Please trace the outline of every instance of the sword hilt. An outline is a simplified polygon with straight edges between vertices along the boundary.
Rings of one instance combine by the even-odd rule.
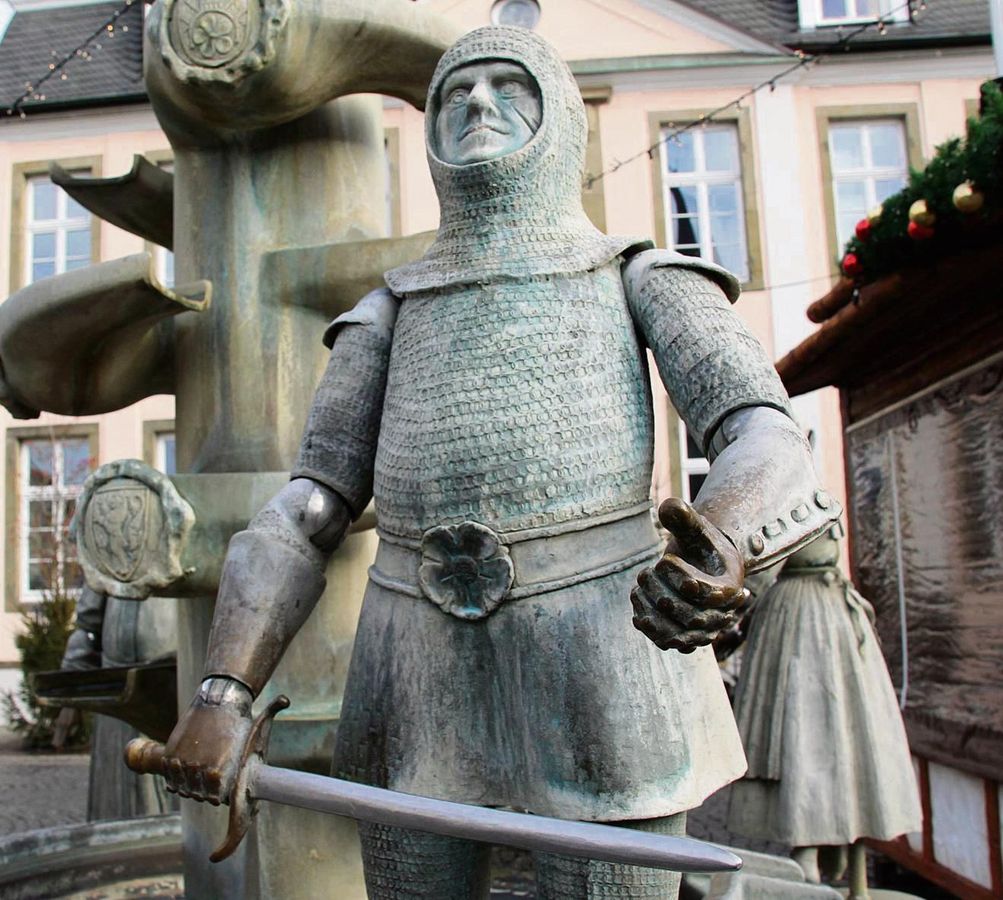
[[[218,862],[230,856],[241,842],[257,809],[257,804],[249,791],[254,757],[264,759],[274,717],[291,704],[286,695],[279,695],[255,718],[242,750],[236,778],[229,797],[223,801],[229,805],[228,831],[223,841],[210,856],[211,862]],[[164,775],[165,745],[146,738],[135,738],[128,743],[124,751],[125,763],[133,771],[139,774]]]
[[[165,745],[147,738],[136,738],[129,741],[124,750],[124,757],[127,767],[138,774],[147,774],[162,775],[165,751]]]

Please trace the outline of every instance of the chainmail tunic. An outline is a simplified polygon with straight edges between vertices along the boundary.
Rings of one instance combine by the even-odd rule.
[[[648,498],[652,460],[653,424],[647,374],[623,293],[617,261],[595,272],[468,286],[411,297],[402,304],[395,329],[375,472],[377,512],[381,530],[416,539],[436,525],[475,520],[502,532],[571,523],[643,504]]]

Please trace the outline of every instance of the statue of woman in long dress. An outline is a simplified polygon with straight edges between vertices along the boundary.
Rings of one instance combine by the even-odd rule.
[[[840,848],[820,858],[825,874],[835,876],[845,865],[845,848],[866,837],[884,840],[920,830],[922,817],[915,776],[901,715],[873,625],[873,609],[839,569],[838,526],[788,558],[773,585],[764,593],[753,615],[735,699],[735,712],[749,763],[748,774],[732,788],[728,827],[737,834],[789,844],[810,882],[821,880],[819,848]],[[850,882],[862,883],[863,847],[856,844]]]

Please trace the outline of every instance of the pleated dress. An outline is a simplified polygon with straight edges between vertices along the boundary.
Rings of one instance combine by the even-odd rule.
[[[921,829],[921,811],[914,769],[895,692],[871,621],[873,610],[837,567],[839,543],[830,533],[792,555],[756,610],[746,648],[734,709],[749,763],[748,775],[732,787],[728,826],[735,833],[797,846],[843,845],[864,837],[886,840]]]

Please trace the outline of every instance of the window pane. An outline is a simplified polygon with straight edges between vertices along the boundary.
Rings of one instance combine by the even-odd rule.
[[[90,247],[91,241],[91,237],[90,228],[86,229],[69,231],[66,236],[66,251],[67,257],[81,257],[89,259],[91,251]]]
[[[870,134],[872,161],[874,167],[905,168],[906,163],[904,143],[901,123],[890,122],[870,126]]]
[[[667,152],[668,168],[671,173],[691,172],[695,171],[694,136],[692,132],[685,132],[670,139],[667,144]]]
[[[32,194],[32,219],[35,221],[55,219],[57,214],[57,187],[45,177],[31,180]]]
[[[704,133],[705,166],[708,171],[721,171],[738,172],[738,152],[737,133],[732,129],[713,129]]]
[[[63,484],[68,485],[78,485],[83,483],[90,471],[89,443],[85,438],[63,441]]]
[[[71,271],[87,267],[90,263],[89,258],[67,258],[65,266],[65,271]]]
[[[671,213],[674,217],[679,216],[696,215],[698,210],[698,192],[696,186],[679,186],[670,188],[671,204],[672,208]]]
[[[53,565],[51,562],[45,561],[43,562],[30,562],[28,568],[28,588],[33,591],[49,589],[50,584],[50,576],[52,575]]]
[[[697,248],[697,252],[691,255],[699,255],[699,224],[697,216],[698,195],[696,186],[684,186],[670,188],[671,206],[672,238],[674,248],[684,253],[686,248]]]
[[[52,527],[54,519],[52,503],[48,500],[42,500],[38,501],[29,501],[29,511],[28,515],[29,521],[29,527],[33,528],[44,527]]]
[[[846,17],[847,13],[846,6],[846,0],[823,0],[822,5],[822,15],[824,19],[833,18],[841,18]]]
[[[699,255],[699,243],[697,235],[698,223],[695,218],[682,218],[674,220],[673,237],[673,248],[683,253],[689,248],[695,248],[696,252],[690,255]]]
[[[703,459],[703,451],[687,429],[686,432],[686,453],[687,459]]]
[[[719,244],[715,242],[714,247],[714,262],[731,272],[741,281],[748,280],[747,266],[745,260],[743,247],[737,244]]]
[[[738,186],[734,182],[726,184],[708,185],[708,197],[711,214],[723,214],[734,215],[738,208]]]
[[[863,167],[864,163],[862,144],[862,129],[858,126],[840,126],[831,128],[830,135],[833,171],[838,172],[850,169]]]
[[[66,196],[66,217],[71,219],[84,218],[89,218],[89,212],[68,194]]]
[[[856,16],[863,18],[872,18],[876,17],[876,10],[874,0],[856,0]]]
[[[688,483],[690,500],[695,498],[707,477],[707,473],[702,473],[698,474],[692,474],[688,475]]]
[[[76,507],[76,498],[69,498],[64,501],[63,506],[63,516],[62,523],[64,528],[69,526],[70,521],[75,513]],[[67,546],[75,546],[73,541],[67,541]]]
[[[32,256],[33,260],[37,261],[45,259],[54,259],[56,251],[56,237],[54,232],[43,232],[34,234],[32,238]]]
[[[863,216],[858,212],[849,212],[847,213],[841,213],[837,218],[837,242],[842,247],[854,235],[856,224]]]
[[[740,247],[741,237],[738,217],[734,215],[726,216],[722,215],[711,217],[711,232],[712,242],[715,248],[726,246]]]
[[[866,190],[864,181],[841,181],[836,184],[836,191],[837,201],[840,212],[847,212],[853,210],[862,214],[866,212]]]
[[[906,181],[904,176],[875,180],[875,194],[878,202],[882,202],[890,196],[897,193],[905,187]]]
[[[32,486],[42,486],[51,485],[53,481],[53,462],[52,443],[45,441],[27,441],[28,459],[29,470],[28,483]]]
[[[165,474],[172,474],[176,473],[175,445],[175,437],[171,435],[163,437],[163,451],[164,465],[163,470]]]
[[[33,530],[28,533],[28,547],[29,557],[39,560],[51,559],[55,557],[55,542],[54,531],[50,529],[48,530]]]
[[[49,261],[51,262],[33,263],[32,268],[31,281],[33,282],[55,275],[55,261]]]

